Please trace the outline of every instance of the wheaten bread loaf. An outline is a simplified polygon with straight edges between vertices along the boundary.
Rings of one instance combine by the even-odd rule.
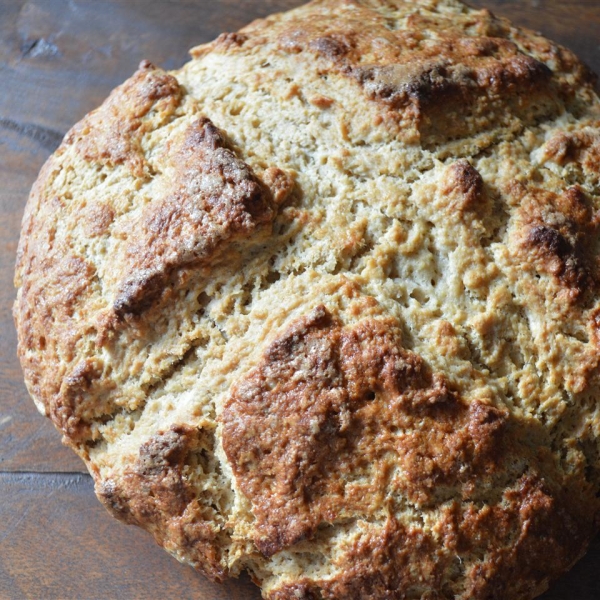
[[[218,581],[247,569],[269,599],[531,599],[579,558],[597,529],[600,491],[599,346],[600,105],[590,74],[570,52],[483,10],[469,9],[455,0],[320,0],[288,13],[273,16],[192,50],[193,60],[172,74],[146,63],[101,106],[73,128],[42,170],[27,205],[18,256],[15,312],[21,360],[30,394],[88,465],[101,500],[119,519],[148,529],[169,552]]]

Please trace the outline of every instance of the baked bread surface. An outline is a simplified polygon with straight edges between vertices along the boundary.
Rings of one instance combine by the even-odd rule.
[[[219,581],[248,569],[266,599],[529,599],[580,558],[597,529],[600,487],[598,228],[600,221],[600,109],[592,75],[570,52],[487,11],[468,8],[454,0],[318,0],[293,11],[275,15],[192,50],[192,61],[170,74],[146,62],[96,110],[74,127],[42,170],[27,203],[17,261],[15,318],[26,384],[35,402],[86,462],[102,502],[119,519],[145,528],[173,555]]]

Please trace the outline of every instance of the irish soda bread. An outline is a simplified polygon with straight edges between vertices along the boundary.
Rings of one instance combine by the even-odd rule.
[[[146,62],[96,110],[74,127],[42,170],[27,205],[18,256],[16,315],[20,356],[30,394],[87,464],[102,502],[119,519],[145,528],[173,555],[218,581],[247,569],[268,600],[325,599],[530,599],[581,556],[598,527],[600,482],[600,298],[600,106],[590,73],[570,52],[485,11],[467,8],[456,0],[319,0],[288,13],[273,16],[192,50],[192,61],[170,74]]]

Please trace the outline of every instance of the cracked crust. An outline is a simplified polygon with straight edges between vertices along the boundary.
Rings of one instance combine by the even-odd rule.
[[[448,0],[318,0],[286,14],[274,15],[192,50],[192,61],[170,74],[146,62],[98,108],[72,129],[40,173],[25,211],[15,277],[18,294],[14,309],[25,381],[34,400],[88,465],[100,499],[118,519],[146,528],[169,552],[218,581],[247,569],[267,599],[529,599],[578,559],[597,529],[600,506],[599,330],[600,103],[593,89],[593,77],[569,51],[491,14]]]

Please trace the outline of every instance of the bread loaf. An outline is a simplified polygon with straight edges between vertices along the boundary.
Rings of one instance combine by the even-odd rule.
[[[88,466],[101,501],[120,520],[146,528],[174,556],[219,581],[247,570],[268,600],[324,599],[523,600],[535,597],[581,556],[598,527],[600,484],[600,302],[599,298],[600,108],[592,74],[569,51],[486,11],[469,8],[455,0],[316,0],[303,7],[266,18],[191,51],[193,59],[178,71],[166,72],[146,62],[98,108],[73,127],[41,172],[26,207],[17,259],[15,316],[21,361],[30,395]]]

